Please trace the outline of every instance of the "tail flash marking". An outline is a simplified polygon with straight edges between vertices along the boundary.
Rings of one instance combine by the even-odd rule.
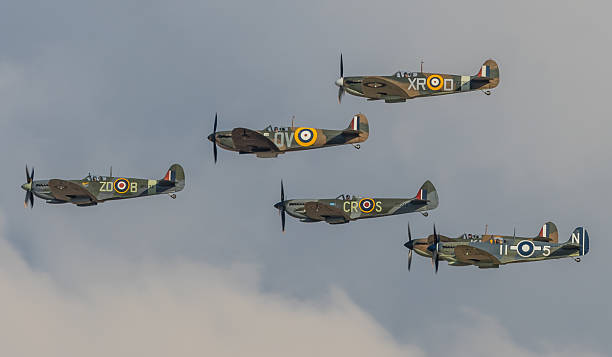
[[[547,224],[544,224],[541,229],[539,233],[539,237],[548,237],[547,226]]]
[[[170,170],[168,170],[164,178],[164,180],[169,181],[175,181],[176,177],[176,173],[174,171]]]
[[[420,189],[417,194],[416,199],[419,200],[426,200],[427,198],[427,190],[423,189]]]
[[[354,116],[351,122],[351,129],[357,131],[359,130],[359,118],[358,116]]]
[[[486,65],[483,65],[481,68],[480,72],[479,72],[478,76],[483,77],[489,77],[490,75],[490,67]]]

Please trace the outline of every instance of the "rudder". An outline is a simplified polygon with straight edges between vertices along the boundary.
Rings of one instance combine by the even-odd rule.
[[[434,209],[438,207],[439,201],[437,191],[432,183],[428,179],[421,187],[417,193],[415,197],[416,200],[427,201],[427,209],[430,210]]]
[[[175,183],[176,192],[180,191],[184,188],[185,182],[185,176],[184,171],[181,165],[177,164],[173,164],[168,170],[165,175],[163,179],[165,181],[169,181]]]
[[[499,83],[499,68],[496,62],[492,59],[488,59],[483,63],[476,76],[479,77],[489,78],[489,83],[479,88],[480,89],[491,89],[497,87]]]
[[[577,245],[579,248],[578,252],[580,256],[586,255],[589,251],[589,238],[587,230],[582,227],[577,227],[573,232],[568,242],[568,243]]]
[[[358,113],[353,116],[349,125],[347,129],[348,130],[360,131],[361,132],[367,134],[365,135],[369,135],[369,124],[367,119],[365,115],[361,113]]]
[[[556,225],[552,222],[546,222],[542,227],[539,232],[538,235],[534,240],[538,240],[555,243],[558,243],[558,233]]]

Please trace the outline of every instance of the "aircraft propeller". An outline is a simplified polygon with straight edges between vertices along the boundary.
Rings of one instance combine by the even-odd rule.
[[[405,243],[404,246],[409,249],[408,256],[408,266],[407,264],[408,271],[410,271],[412,258],[413,252],[413,248],[414,248],[412,239],[411,235],[410,226],[408,222],[408,242]]]
[[[281,222],[282,232],[285,232],[285,225],[286,217],[285,213],[286,211],[284,190],[283,181],[281,179],[281,181],[280,201],[276,206],[279,211],[280,216],[281,214]]]
[[[343,60],[342,55],[341,53],[340,62],[340,78],[334,83],[339,87],[338,94],[338,102],[341,103],[342,98],[345,92],[344,87],[343,67]]]
[[[32,186],[34,178],[34,168],[32,168],[31,173],[29,173],[27,165],[26,166],[26,181],[27,183],[21,186],[26,192],[24,203],[24,207],[28,208],[27,207],[29,202],[30,207],[33,208],[34,200],[34,196],[32,192]]]
[[[215,113],[215,117],[213,129],[213,133],[208,136],[208,138],[213,144],[213,154],[215,165],[217,161],[217,143],[216,139],[217,121],[217,113]]]
[[[434,225],[433,231],[434,229],[433,238],[433,242],[427,249],[432,252],[432,265],[435,269],[435,273],[437,274],[439,265],[439,243],[440,241],[436,231],[435,224]]]

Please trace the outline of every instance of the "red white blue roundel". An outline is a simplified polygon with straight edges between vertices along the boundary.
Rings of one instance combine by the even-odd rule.
[[[364,198],[359,201],[359,207],[362,212],[366,213],[370,213],[374,209],[375,203],[373,199],[369,198]]]
[[[294,137],[297,143],[301,146],[308,146],[313,145],[317,138],[317,133],[316,129],[310,128],[299,128],[294,132]]]
[[[525,258],[529,257],[533,254],[534,250],[534,243],[525,239],[517,244],[517,252],[521,257],[525,257]]]
[[[114,181],[114,190],[118,193],[122,194],[127,192],[128,191],[130,187],[130,181],[124,178],[120,178]]]

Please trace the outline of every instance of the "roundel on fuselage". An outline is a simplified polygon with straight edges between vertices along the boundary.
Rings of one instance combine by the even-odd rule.
[[[119,178],[114,181],[114,190],[118,193],[122,194],[127,192],[128,191],[130,187],[130,181],[124,178]]]
[[[369,198],[364,198],[359,201],[359,206],[360,210],[364,213],[368,213],[372,212],[375,206],[375,203],[373,199]]]
[[[435,75],[430,75],[427,79],[426,83],[429,89],[432,90],[439,90],[442,88],[443,84],[443,78],[439,75],[433,74]]]
[[[305,147],[310,146],[315,143],[315,142],[317,138],[317,133],[316,129],[312,128],[299,128],[294,132],[294,137],[297,143],[301,146]]]

